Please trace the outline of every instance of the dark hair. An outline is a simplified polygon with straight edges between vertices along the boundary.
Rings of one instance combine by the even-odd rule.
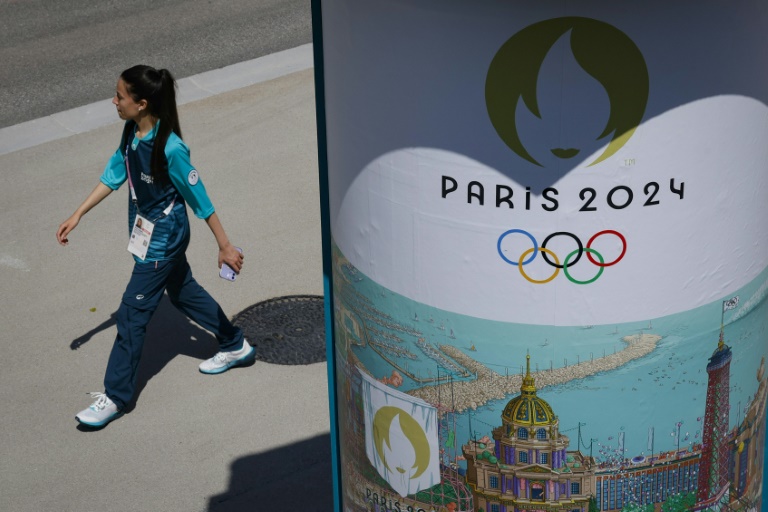
[[[160,122],[156,133],[151,158],[150,170],[153,177],[161,183],[168,183],[168,178],[167,160],[165,156],[165,146],[172,131],[180,138],[182,137],[176,103],[176,83],[171,73],[166,69],[158,70],[148,65],[136,65],[122,72],[120,78],[124,81],[127,90],[134,101],[146,100],[148,112]]]

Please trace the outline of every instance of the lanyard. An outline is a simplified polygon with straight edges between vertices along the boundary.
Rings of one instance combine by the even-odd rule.
[[[141,213],[138,206],[137,196],[132,182],[128,155],[130,144],[127,144],[125,150],[125,162],[126,170],[132,202],[136,206],[137,212]],[[162,213],[162,215],[157,218],[152,222],[154,222],[168,215],[171,211],[175,203],[175,196],[171,203],[166,208]]]

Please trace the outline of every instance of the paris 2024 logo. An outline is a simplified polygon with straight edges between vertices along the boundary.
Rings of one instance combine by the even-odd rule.
[[[527,108],[530,113],[541,119],[538,91],[542,65],[555,44],[569,32],[568,42],[574,58],[579,67],[601,85],[607,95],[610,106],[609,115],[601,132],[595,134],[594,142],[606,147],[588,166],[598,164],[615,154],[632,136],[644,116],[649,94],[649,78],[646,63],[639,49],[628,36],[608,23],[581,17],[563,17],[538,22],[523,29],[507,40],[498,51],[492,61],[486,78],[485,95],[489,117],[498,135],[511,150],[525,160],[540,167],[545,166],[536,159],[522,141],[517,117],[519,108]],[[549,283],[562,269],[571,283],[588,284],[599,278],[605,268],[617,264],[627,251],[626,238],[616,230],[603,230],[592,237],[586,247],[575,234],[563,232],[553,233],[540,244],[525,230],[515,228],[502,233],[497,242],[498,253],[504,262],[516,267],[526,280],[535,284]],[[621,243],[620,254],[611,261],[606,261],[596,247],[592,246],[601,235],[614,235]],[[576,248],[563,260],[545,245],[558,235],[575,240]],[[542,279],[534,279],[523,269],[539,255],[555,270],[552,274]],[[580,261],[590,261],[597,269],[597,273],[589,279],[576,279],[568,270]],[[552,147],[548,149],[557,159],[567,160],[578,156],[584,148],[574,147]],[[516,253],[511,257],[505,248],[508,239],[520,235],[531,240],[531,248],[508,251]],[[585,251],[588,258],[580,259]],[[568,86],[565,80],[561,87]]]

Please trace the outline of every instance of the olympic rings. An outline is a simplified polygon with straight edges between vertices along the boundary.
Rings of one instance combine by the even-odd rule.
[[[621,254],[613,262],[609,263],[603,263],[601,258],[601,263],[597,263],[591,256],[591,254],[587,254],[588,259],[594,264],[601,267],[606,267],[614,265],[623,259],[627,249],[627,245],[625,237],[620,233],[614,230],[604,230],[593,235],[589,240],[587,244],[587,248],[591,248],[591,245],[595,239],[604,234],[613,234],[617,236],[622,242],[623,248]]]
[[[501,247],[502,242],[505,237],[510,234],[515,233],[520,233],[526,235],[530,239],[534,246],[534,252],[532,256],[527,260],[521,263],[525,265],[531,262],[535,257],[538,251],[538,244],[536,240],[533,235],[528,232],[521,229],[511,229],[502,234],[499,238],[497,244],[497,250],[501,258],[506,262],[517,267],[518,263],[508,259],[503,253]]]
[[[502,260],[509,264],[516,266],[523,277],[528,281],[535,284],[545,284],[555,279],[562,268],[567,279],[575,284],[589,284],[597,280],[602,274],[606,267],[615,265],[624,258],[627,250],[626,238],[616,230],[604,230],[592,235],[585,247],[575,234],[563,231],[549,234],[540,246],[532,234],[522,229],[510,229],[501,234],[497,242],[497,251]],[[618,257],[607,263],[599,252],[591,247],[597,238],[611,233],[622,241],[622,250]],[[503,254],[502,245],[504,238],[511,234],[521,234],[527,237],[534,246],[524,251],[516,262]],[[522,268],[533,261],[538,253],[541,253],[546,263],[555,268],[554,273],[545,279],[539,280],[533,279]],[[569,253],[561,265],[556,254],[545,245],[557,236],[564,236],[572,238],[576,243],[577,249]],[[575,279],[569,271],[580,259],[586,251],[588,260],[599,268],[597,274],[590,279],[583,281]],[[554,262],[548,257],[551,256]]]
[[[536,252],[542,252],[542,254],[548,253],[552,255],[556,262],[559,263],[559,260],[554,252],[541,246],[538,250],[534,248],[529,249],[522,254],[519,260],[519,270],[522,276],[531,283],[538,284],[545,284],[551,281],[556,277],[563,266],[555,265],[555,272],[548,278],[544,280],[534,280],[527,275],[523,269],[524,264],[523,260],[529,252],[534,252],[534,258]]]
[[[581,257],[583,252],[583,248],[581,240],[575,235],[571,233],[567,232],[556,232],[546,237],[541,247],[543,248],[546,247],[547,242],[556,236],[563,235],[568,236],[574,239],[578,246],[577,250],[578,254],[575,260],[571,264],[573,265],[577,263]],[[558,268],[563,268],[563,265],[553,265],[549,260],[546,255],[546,253],[542,252],[543,257],[551,266],[555,266]]]
[[[584,281],[579,281],[573,278],[568,272],[568,261],[575,253],[579,252],[579,256],[581,254],[579,250],[576,250],[572,252],[567,256],[563,265],[564,273],[569,280],[574,283],[583,285],[585,284],[589,284],[595,281],[600,277],[604,270],[606,265],[603,265],[604,261],[603,257],[600,253],[593,249],[589,248],[585,248],[584,250],[590,257],[590,253],[594,253],[597,256],[601,263],[601,265],[598,265],[599,269],[596,275],[591,279]]]

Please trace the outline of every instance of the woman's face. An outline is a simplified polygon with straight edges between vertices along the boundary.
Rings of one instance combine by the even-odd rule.
[[[139,117],[146,108],[147,104],[146,100],[134,101],[127,89],[125,82],[120,78],[117,83],[115,96],[113,98],[112,103],[116,106],[119,117],[124,120],[138,120]]]

